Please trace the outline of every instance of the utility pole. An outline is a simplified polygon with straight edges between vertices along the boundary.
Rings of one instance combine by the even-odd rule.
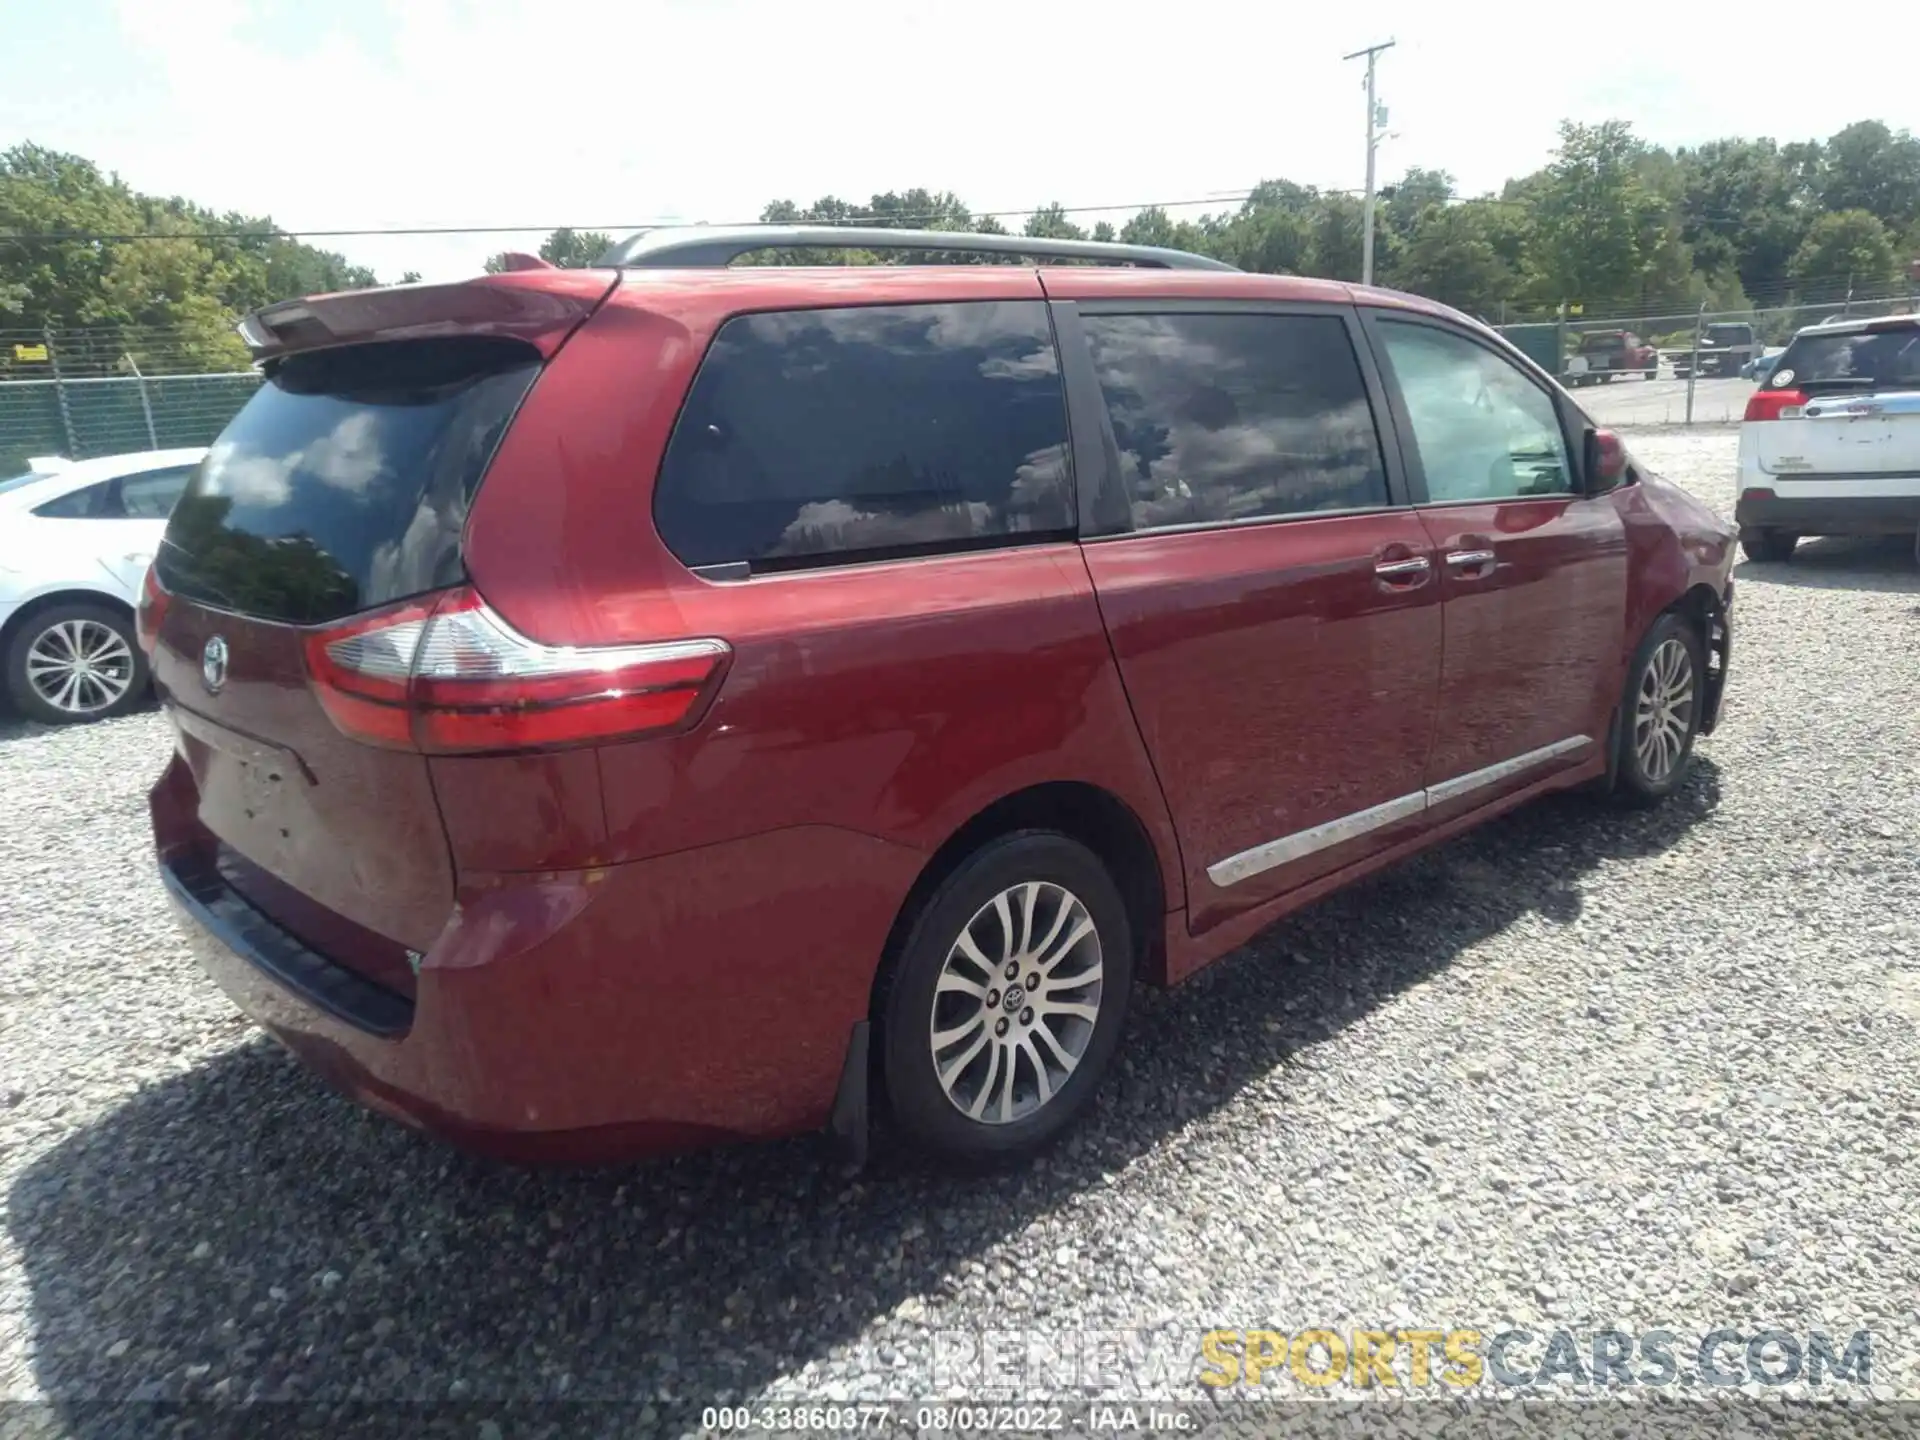
[[[1351,53],[1341,58],[1348,61],[1365,56],[1367,64],[1365,85],[1367,110],[1367,130],[1363,227],[1362,283],[1372,285],[1376,197],[1376,153],[1385,114],[1376,99],[1376,67],[1379,54],[1396,43],[1390,40]]]

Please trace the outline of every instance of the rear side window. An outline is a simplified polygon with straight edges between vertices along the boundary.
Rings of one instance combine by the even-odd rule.
[[[126,476],[119,482],[120,509],[129,519],[166,519],[182,494],[194,467],[183,466]]]
[[[1856,390],[1920,387],[1920,326],[1908,325],[1876,332],[1800,335],[1793,340],[1779,362],[1768,388]]]
[[[1072,527],[1064,396],[1046,308],[1038,301],[864,307],[737,316],[721,328],[690,390],[663,463],[655,498],[655,521],[666,544],[688,566],[746,562],[760,570],[925,552],[1061,534]]]
[[[38,506],[33,513],[45,518],[121,519],[166,519],[193,471],[193,466],[179,466],[127,475],[81,488]]]
[[[360,346],[298,354],[280,363],[217,440],[173,510],[155,566],[162,584],[178,595],[257,617],[298,624],[320,623],[460,581],[459,536],[473,495],[503,432],[538,371],[538,354],[519,343],[487,339],[447,339]]]
[[[1344,320],[1334,315],[1245,314],[1084,315],[1082,320],[1109,413],[1135,530],[1381,506],[1389,503],[1380,443],[1361,371]]]
[[[113,481],[102,481],[73,491],[37,506],[33,513],[42,518],[83,519],[115,518],[120,513],[115,502]]]

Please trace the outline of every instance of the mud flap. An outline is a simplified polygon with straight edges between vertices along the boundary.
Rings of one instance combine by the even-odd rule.
[[[869,1070],[870,1022],[864,1019],[855,1023],[851,1031],[842,1071],[827,1129],[828,1140],[843,1159],[856,1168],[866,1165],[869,1148]]]

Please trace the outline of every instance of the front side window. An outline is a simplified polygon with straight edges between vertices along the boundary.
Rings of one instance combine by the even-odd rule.
[[[1084,315],[1083,323],[1112,425],[1134,529],[1232,522],[1314,512],[1385,506],[1388,497],[1377,429],[1346,323],[1337,315],[1216,314]]]
[[[1379,324],[1388,360],[1404,400],[1431,502],[1436,503],[1565,494],[1574,490],[1569,456],[1554,400],[1514,365],[1485,347],[1437,328],[1391,320]]]
[[[670,550],[691,567],[744,562],[762,570],[971,547],[1069,533],[1073,525],[1064,394],[1048,316],[1041,301],[841,308],[738,316],[722,326],[692,385],[663,462],[655,497],[655,521]]]

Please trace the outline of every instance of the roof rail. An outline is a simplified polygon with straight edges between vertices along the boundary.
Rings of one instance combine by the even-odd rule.
[[[642,231],[612,246],[595,263],[600,267],[667,268],[720,268],[744,255],[768,249],[815,249],[926,250],[1004,255],[1010,257],[1089,260],[1106,264],[1175,269],[1236,270],[1234,266],[1209,257],[1167,248],[1102,242],[951,231],[933,231],[817,225],[760,225],[732,227],[669,227]]]

